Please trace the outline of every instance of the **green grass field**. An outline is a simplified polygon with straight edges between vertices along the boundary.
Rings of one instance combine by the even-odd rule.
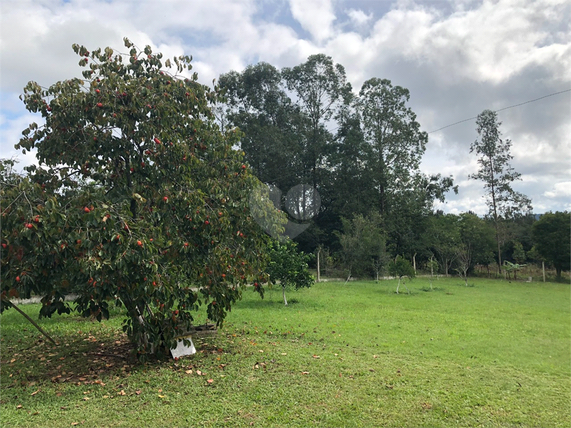
[[[139,364],[128,358],[129,345],[120,331],[120,317],[99,323],[70,316],[41,320],[41,324],[60,344],[57,348],[45,342],[37,331],[12,309],[1,316],[1,418],[3,427],[86,426],[132,427],[189,426],[403,426],[567,427],[571,425],[571,320],[569,284],[525,283],[472,279],[468,288],[458,279],[434,280],[435,291],[428,291],[428,280],[419,278],[407,284],[413,293],[395,295],[396,281],[316,284],[313,288],[287,294],[290,305],[284,308],[279,290],[268,291],[263,301],[249,290],[229,315],[223,329],[217,335],[194,339],[198,353],[185,359]],[[39,306],[26,304],[23,308],[36,319]]]

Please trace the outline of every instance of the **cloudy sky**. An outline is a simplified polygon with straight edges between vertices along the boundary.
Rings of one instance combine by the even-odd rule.
[[[13,147],[25,127],[40,117],[28,113],[18,98],[27,82],[33,80],[44,86],[81,74],[77,56],[71,51],[71,43],[83,44],[89,49],[108,46],[124,51],[122,39],[126,35],[141,48],[148,44],[168,56],[190,54],[201,83],[209,84],[221,74],[233,70],[241,71],[247,66],[263,60],[279,68],[299,65],[311,54],[324,53],[343,65],[355,92],[371,77],[385,78],[411,91],[410,105],[424,130],[429,132],[429,142],[422,166],[423,172],[453,175],[459,187],[459,195],[449,194],[447,203],[437,207],[455,213],[471,210],[483,215],[486,211],[481,183],[467,178],[477,167],[475,154],[469,154],[469,146],[477,138],[474,119],[447,126],[476,116],[485,109],[497,110],[545,97],[498,113],[503,136],[512,140],[513,167],[522,174],[522,180],[514,184],[514,188],[532,198],[535,213],[571,209],[571,10],[571,3],[563,0],[470,1],[283,0],[0,0],[0,158],[16,157],[22,166],[33,162],[33,156],[20,154]]]

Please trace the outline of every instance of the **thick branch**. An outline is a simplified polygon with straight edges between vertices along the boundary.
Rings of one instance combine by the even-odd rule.
[[[13,302],[9,301],[9,305],[19,312],[22,315],[48,339],[53,345],[57,345],[57,344],[35,321],[24,312],[16,305]],[[6,303],[6,301],[3,302]]]

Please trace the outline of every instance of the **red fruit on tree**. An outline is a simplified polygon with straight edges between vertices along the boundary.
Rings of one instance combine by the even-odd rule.
[[[160,145],[161,143],[161,141],[156,137],[155,136],[154,141],[157,145]]]
[[[27,223],[26,226],[28,229],[32,229],[33,227],[34,226],[30,223]]]
[[[190,246],[189,245],[188,242],[185,242],[184,245],[186,247]]]
[[[94,91],[98,94],[101,92],[99,91],[101,90],[97,89]]]
[[[166,196],[164,196],[163,199],[165,202],[168,201],[168,197]]]
[[[138,246],[142,246],[144,244],[139,240],[137,240],[137,244]]]
[[[5,249],[6,247],[7,249],[7,244],[5,243],[0,244],[3,246],[1,247]]]
[[[86,207],[85,206],[84,211],[85,213],[89,213],[90,212],[90,208]]]
[[[16,281],[19,282],[20,282],[20,276],[16,276]]]
[[[97,107],[101,108],[102,106],[103,108],[103,105],[100,101],[98,104],[97,102]]]

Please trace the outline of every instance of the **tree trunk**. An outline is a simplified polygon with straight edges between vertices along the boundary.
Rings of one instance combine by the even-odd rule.
[[[498,268],[500,276],[502,272],[501,265],[501,248],[499,238],[499,234],[497,228],[498,227],[496,224],[496,235],[498,254]]]
[[[351,277],[351,272],[350,270],[347,278],[344,284],[348,284],[347,283]]]
[[[545,263],[546,262],[542,261],[542,269],[543,281],[545,284],[546,280],[545,267]]]
[[[58,345],[56,343],[42,328],[31,318],[17,306],[12,302],[10,301],[9,303],[11,307],[12,307],[22,315],[37,329],[54,345]]]
[[[285,292],[285,288],[286,287],[282,286],[282,290],[283,294],[284,305],[286,306],[288,305]]]
[[[491,187],[492,205],[495,230],[497,244],[498,254],[498,264],[499,274],[501,275],[502,272],[501,267],[502,262],[501,257],[501,249],[499,235],[499,228],[497,211],[497,207],[495,191],[495,182],[493,170],[493,160],[494,159],[490,158],[491,171],[491,181],[490,179]]]
[[[403,280],[402,285],[403,283],[403,285],[406,289],[408,294],[410,294],[410,291],[406,285],[406,280]]]
[[[320,256],[321,248],[318,248],[317,255],[317,282],[320,282]]]
[[[416,276],[417,271],[416,266],[416,254],[415,252],[412,259],[413,263],[413,268]]]

